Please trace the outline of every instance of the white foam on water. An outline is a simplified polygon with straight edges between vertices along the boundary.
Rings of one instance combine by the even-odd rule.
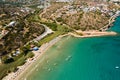
[[[119,69],[119,66],[114,67],[117,69]]]

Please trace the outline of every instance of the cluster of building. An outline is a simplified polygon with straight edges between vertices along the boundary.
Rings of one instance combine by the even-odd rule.
[[[93,12],[98,11],[104,14],[106,14],[110,16],[113,16],[114,14],[120,12],[118,10],[114,9],[110,10],[112,9],[109,9],[109,5],[108,4],[100,3],[98,4],[93,2],[92,4],[82,5],[78,4],[72,5],[68,5],[63,7],[59,9],[53,14],[51,15],[55,17],[60,17],[65,14],[68,15],[72,15],[77,13],[78,12],[82,11],[86,13],[92,11]]]

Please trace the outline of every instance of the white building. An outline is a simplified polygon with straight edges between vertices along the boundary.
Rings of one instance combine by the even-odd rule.
[[[6,26],[14,26],[16,22],[17,21],[13,21],[11,22]]]

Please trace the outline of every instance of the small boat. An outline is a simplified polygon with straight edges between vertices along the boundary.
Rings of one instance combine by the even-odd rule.
[[[66,59],[66,61],[69,61],[72,57],[73,56],[68,56]]]
[[[117,69],[119,69],[119,66],[114,67]]]

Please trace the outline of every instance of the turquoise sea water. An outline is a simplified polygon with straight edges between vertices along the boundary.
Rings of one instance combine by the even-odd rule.
[[[28,80],[120,80],[120,40],[120,36],[118,35],[114,36],[105,36],[101,37],[83,38],[75,38],[70,36],[62,38],[63,39],[50,48],[38,62],[38,66],[36,63],[34,71],[28,75],[26,72],[26,75]],[[115,22],[113,27],[110,29],[114,31],[120,32],[120,17],[118,17]]]
[[[113,26],[108,30],[110,30],[120,33],[120,17],[119,15],[116,19],[116,21],[115,21]]]

